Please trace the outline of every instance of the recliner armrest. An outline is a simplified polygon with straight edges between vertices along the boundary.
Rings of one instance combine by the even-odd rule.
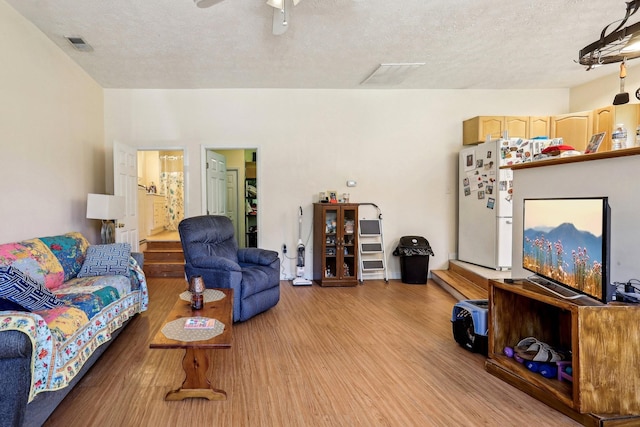
[[[238,259],[240,263],[251,264],[255,264],[265,266],[269,266],[275,261],[279,259],[277,252],[271,250],[256,248],[239,248],[238,251]]]
[[[233,271],[241,271],[240,265],[231,260],[227,258],[216,256],[204,256],[193,259],[191,263],[192,267],[197,268],[212,269],[216,270]]]

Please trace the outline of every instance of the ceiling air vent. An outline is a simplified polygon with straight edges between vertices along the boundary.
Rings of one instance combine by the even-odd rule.
[[[65,37],[73,47],[77,50],[84,52],[89,52],[93,51],[93,50],[92,46],[85,42],[81,37],[71,36],[65,36]]]

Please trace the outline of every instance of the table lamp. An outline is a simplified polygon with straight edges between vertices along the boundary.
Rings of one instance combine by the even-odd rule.
[[[102,244],[106,244],[115,243],[115,222],[125,216],[125,198],[121,196],[98,194],[89,193],[87,201],[87,212],[86,217],[89,219],[98,219],[102,220],[101,236]]]

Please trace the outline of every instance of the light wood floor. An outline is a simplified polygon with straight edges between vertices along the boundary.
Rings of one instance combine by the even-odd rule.
[[[228,401],[212,402],[199,399],[180,402],[164,402],[165,392],[178,387],[184,379],[181,366],[183,350],[149,350],[148,344],[185,285],[182,279],[150,279],[150,309],[133,320],[49,419],[45,426],[401,426],[576,426],[575,422],[484,371],[484,357],[464,350],[453,341],[450,320],[454,299],[433,282],[426,285],[409,285],[398,282],[366,281],[364,285],[352,288],[293,287],[287,282],[282,282],[282,298],[276,307],[244,323],[234,325],[234,340],[232,349],[213,351],[209,375],[214,387],[228,392]]]

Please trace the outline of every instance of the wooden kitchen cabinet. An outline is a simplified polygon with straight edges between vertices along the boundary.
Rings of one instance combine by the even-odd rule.
[[[509,138],[522,138],[524,139],[529,138],[530,132],[530,118],[527,116],[508,116],[504,118],[505,125],[505,129]]]
[[[551,135],[550,116],[529,116],[529,133],[526,138],[544,137],[548,137]]]
[[[358,252],[358,235],[357,231],[358,215],[358,205],[343,203],[336,204],[326,203],[314,203],[313,279],[321,286],[357,286]]]
[[[639,122],[640,109],[638,108],[639,104],[625,104],[616,106],[609,106],[595,110],[593,117],[594,121],[593,126],[593,133],[605,132],[605,136],[599,148],[598,152],[610,151],[612,142],[611,138],[615,125],[619,123],[623,123],[628,133],[627,144],[627,148],[632,147],[635,142],[635,132]]]
[[[506,130],[508,138],[520,138],[527,139],[539,136],[550,136],[550,118],[547,116],[477,116],[463,122],[463,145],[474,145],[485,142],[489,134],[491,139],[503,138]]]
[[[505,127],[505,120],[504,116],[478,116],[467,120],[463,121],[463,145],[474,145],[485,142],[488,135],[491,139],[502,138]]]
[[[580,112],[553,116],[551,118],[551,138],[563,138],[563,144],[571,146],[576,150],[581,151],[585,150],[593,131],[593,111],[584,111]]]

